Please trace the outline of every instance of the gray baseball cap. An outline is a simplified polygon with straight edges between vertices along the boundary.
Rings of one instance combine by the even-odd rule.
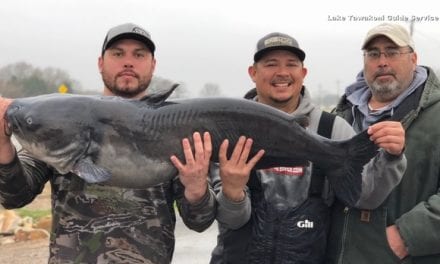
[[[254,62],[258,62],[263,56],[267,52],[274,50],[286,50],[291,52],[298,56],[301,61],[304,61],[305,57],[305,53],[299,46],[298,42],[292,37],[286,34],[281,33],[277,32],[273,32],[265,36],[258,41],[255,54],[254,55]]]
[[[102,50],[102,56],[105,51],[113,44],[117,41],[123,39],[132,39],[137,40],[145,44],[154,56],[155,49],[155,45],[151,38],[150,33],[138,25],[131,23],[125,23],[112,28],[108,31],[103,43]]]

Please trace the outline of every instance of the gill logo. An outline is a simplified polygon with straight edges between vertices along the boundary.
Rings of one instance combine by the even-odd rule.
[[[313,222],[306,219],[307,220],[299,221],[297,223],[297,227],[302,228],[312,228],[314,227],[314,223]]]

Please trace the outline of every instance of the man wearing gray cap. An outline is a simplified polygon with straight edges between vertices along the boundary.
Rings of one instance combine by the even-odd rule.
[[[131,98],[140,98],[146,95],[146,90],[150,83],[155,69],[156,61],[154,55],[155,49],[155,45],[151,39],[150,34],[142,28],[132,23],[127,23],[111,28],[108,32],[104,40],[101,57],[99,58],[98,65],[105,86],[104,91],[104,95],[116,95]]]
[[[384,203],[374,210],[358,210],[339,202],[334,206],[328,256],[328,263],[366,264],[377,263],[383,264],[406,263],[428,264],[440,263],[440,143],[440,127],[437,120],[440,112],[440,81],[431,68],[418,65],[414,42],[407,30],[398,24],[384,23],[372,28],[367,34],[362,45],[364,57],[364,68],[358,75],[355,83],[347,87],[345,93],[334,111],[349,122],[358,133],[378,121],[387,118],[401,121],[406,130],[406,141],[405,152],[408,162],[407,169],[400,183],[391,193]]]
[[[405,168],[406,160],[402,154],[404,143],[404,131],[399,122],[383,122],[372,127],[370,131],[371,137],[381,149],[375,158],[364,166],[362,187],[358,189],[352,186],[353,179],[346,175],[335,178],[326,177],[326,170],[311,166],[276,167],[262,170],[252,171],[240,154],[240,147],[226,162],[221,160],[218,168],[212,168],[212,182],[217,195],[218,206],[216,218],[219,224],[218,243],[212,254],[211,264],[242,263],[260,263],[269,264],[298,263],[320,264],[324,263],[331,205],[335,194],[340,199],[353,206],[364,208],[374,208],[384,200],[390,191],[399,181]],[[276,108],[289,114],[307,116],[309,120],[308,131],[336,140],[349,138],[355,134],[350,125],[341,118],[324,112],[312,103],[309,93],[303,82],[308,70],[304,67],[305,54],[295,39],[286,34],[275,32],[265,36],[258,41],[253,65],[248,68],[248,72],[256,87],[247,93],[245,97]],[[384,136],[385,131],[392,137]]]
[[[49,263],[146,263],[163,264],[171,262],[174,249],[174,231],[176,219],[174,206],[175,202],[186,225],[190,228],[200,232],[206,229],[214,221],[215,196],[208,186],[207,178],[209,166],[210,150],[209,138],[205,134],[203,142],[199,134],[194,135],[194,153],[190,150],[185,152],[185,156],[193,162],[184,165],[178,162],[179,176],[175,176],[173,180],[148,189],[132,189],[112,187],[101,184],[90,184],[84,181],[73,173],[61,174],[46,164],[33,158],[25,152],[16,152],[5,132],[0,129],[0,202],[6,208],[17,208],[31,202],[41,191],[47,181],[51,183],[53,220],[51,234]],[[104,84],[104,95],[116,95],[128,98],[139,98],[146,95],[155,67],[155,45],[147,31],[136,25],[129,23],[110,28],[104,41],[98,63]],[[0,97],[0,115],[3,116],[7,103]],[[0,128],[4,128],[3,119],[0,119]],[[185,148],[191,148],[186,138]]]

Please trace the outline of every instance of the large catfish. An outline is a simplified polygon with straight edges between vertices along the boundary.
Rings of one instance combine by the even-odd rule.
[[[347,182],[356,190],[360,190],[362,166],[377,154],[377,148],[366,132],[344,141],[333,141],[308,132],[305,128],[297,123],[305,118],[298,118],[263,104],[243,99],[221,98],[188,99],[184,100],[166,101],[173,90],[145,97],[139,100],[132,100],[115,97],[55,94],[16,99],[9,106],[5,117],[8,127],[25,150],[36,158],[45,162],[62,173],[73,172],[88,182],[100,182],[121,187],[142,188],[152,186],[169,180],[176,175],[177,171],[170,161],[170,156],[174,154],[183,159],[181,140],[186,137],[191,138],[194,131],[210,131],[213,143],[212,161],[218,161],[218,151],[221,143],[225,138],[230,141],[230,151],[241,135],[252,138],[254,142],[252,154],[261,149],[265,149],[265,155],[256,167],[262,168],[303,165],[311,162],[331,172],[328,176],[339,177],[347,177],[342,182]]]

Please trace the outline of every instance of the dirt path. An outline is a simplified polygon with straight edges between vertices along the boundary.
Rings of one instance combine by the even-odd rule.
[[[17,264],[38,264],[47,263],[49,254],[48,249],[48,239],[41,239],[39,240],[13,243],[0,246],[0,263]]]
[[[0,263],[17,264],[34,264],[47,263],[49,253],[48,250],[49,239],[40,239],[33,241],[19,242],[8,244],[0,245]],[[50,187],[48,184],[41,194],[30,204],[23,208],[31,210],[45,210],[51,208],[50,197]]]

